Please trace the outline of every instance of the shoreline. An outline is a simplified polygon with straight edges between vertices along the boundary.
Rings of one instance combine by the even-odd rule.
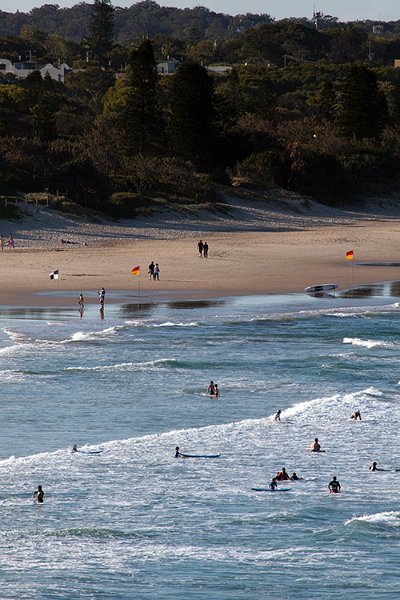
[[[0,251],[0,269],[2,280],[0,295],[0,306],[49,306],[78,307],[79,293],[83,293],[88,304],[97,304],[97,292],[103,285],[106,290],[106,303],[139,297],[139,284],[141,302],[190,301],[243,296],[303,293],[306,286],[336,282],[339,291],[380,282],[400,282],[400,213],[386,214],[382,209],[358,214],[331,209],[317,204],[306,210],[289,198],[286,206],[253,200],[232,206],[232,215],[225,216],[209,214],[188,218],[181,215],[165,215],[118,223],[105,222],[87,223],[47,211],[15,222],[2,222],[2,231],[13,230],[17,249]],[[160,281],[149,281],[147,270],[151,260],[160,264]],[[197,247],[199,239],[209,243],[209,258],[200,258]],[[141,277],[131,275],[131,269],[140,265]],[[354,262],[345,260],[345,254],[354,249]],[[59,280],[50,281],[50,274],[59,269]],[[111,299],[108,290],[117,298]],[[70,243],[61,243],[65,237]]]

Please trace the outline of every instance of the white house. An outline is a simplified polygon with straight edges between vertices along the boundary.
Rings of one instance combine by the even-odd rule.
[[[18,62],[13,64],[10,60],[0,58],[0,73],[7,74],[14,74],[18,79],[23,79],[36,70],[38,70],[43,78],[48,74],[53,80],[64,83],[65,79],[65,74],[71,70],[69,66],[65,63],[61,64],[58,68],[49,63],[39,69],[36,63],[28,62]]]

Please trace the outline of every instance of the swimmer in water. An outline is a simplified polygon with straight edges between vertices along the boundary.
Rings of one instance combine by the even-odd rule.
[[[321,450],[320,444],[319,443],[318,438],[315,438],[313,443],[311,445],[311,451],[314,452],[320,452]]]
[[[43,503],[44,501],[44,493],[41,485],[38,485],[38,486],[37,490],[33,492],[33,499],[37,501],[39,503]]]
[[[341,491],[341,486],[339,482],[336,477],[337,476],[333,476],[332,480],[328,485],[329,492],[338,493]]]

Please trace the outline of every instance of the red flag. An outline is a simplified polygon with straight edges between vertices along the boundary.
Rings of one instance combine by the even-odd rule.
[[[135,275],[140,275],[140,266],[135,266],[131,271],[132,274]]]
[[[352,250],[347,252],[346,253],[346,260],[353,260],[354,258],[354,251]]]

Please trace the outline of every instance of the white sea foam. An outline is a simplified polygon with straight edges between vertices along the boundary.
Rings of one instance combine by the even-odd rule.
[[[191,327],[198,326],[198,322],[193,321],[191,322],[183,323],[185,322],[176,322],[168,321],[166,322],[157,324],[153,323],[151,326],[156,328],[161,327]]]
[[[112,365],[102,365],[90,367],[83,367],[77,366],[71,367],[67,367],[63,370],[68,371],[88,371],[86,372],[95,371],[120,371],[136,369],[141,370],[149,370],[175,364],[177,359],[169,358],[164,359],[158,359],[151,361],[141,362],[119,363]]]
[[[368,340],[370,339],[365,340],[358,338],[352,338],[345,337],[343,340],[343,344],[349,344],[360,347],[364,347],[369,349],[377,347],[390,349],[394,349],[399,347],[398,345],[393,343],[380,340]]]
[[[109,336],[114,336],[121,327],[115,326],[98,331],[93,331],[87,332],[79,331],[71,335],[71,339],[65,341],[70,341],[74,342],[79,341],[91,341],[100,339]]]
[[[400,527],[400,511],[389,511],[387,512],[383,512],[377,513],[370,515],[366,515],[354,517],[345,522],[345,525],[349,525],[358,522],[364,522],[378,524],[385,524],[396,527]]]

